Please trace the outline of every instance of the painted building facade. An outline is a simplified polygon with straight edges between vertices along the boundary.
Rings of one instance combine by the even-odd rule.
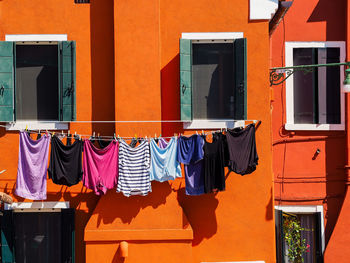
[[[305,257],[305,262],[345,262],[349,259],[348,253],[343,253],[348,237],[344,227],[348,224],[347,216],[349,212],[347,191],[348,183],[348,133],[349,127],[348,116],[349,110],[345,103],[348,98],[347,94],[341,92],[345,67],[319,67],[311,73],[305,74],[301,71],[296,72],[280,85],[272,86],[273,94],[272,110],[273,160],[275,199],[275,209],[298,217],[305,230],[303,235],[310,247]],[[293,1],[292,5],[271,37],[271,67],[287,67],[300,65],[336,63],[348,61],[348,1],[321,1]],[[286,248],[282,248],[277,253],[280,263],[285,258]]]
[[[234,261],[275,262],[274,219],[274,198],[272,166],[270,94],[267,89],[269,73],[269,20],[277,8],[276,1],[264,1],[266,10],[256,1],[202,1],[184,0],[137,1],[92,1],[88,3],[76,3],[72,0],[59,1],[45,0],[35,2],[25,0],[7,1],[0,1],[0,40],[5,41],[2,61],[16,61],[18,67],[10,63],[2,68],[3,78],[13,79],[3,83],[5,93],[13,99],[1,99],[1,122],[8,128],[0,127],[0,170],[7,170],[1,174],[0,183],[1,190],[11,195],[15,201],[29,203],[35,216],[40,216],[40,210],[55,207],[56,202],[69,202],[69,207],[75,209],[75,234],[73,254],[76,262],[210,262]],[[256,133],[259,164],[255,172],[244,177],[227,171],[226,191],[198,196],[186,196],[184,188],[184,178],[164,183],[152,182],[152,193],[145,197],[125,197],[111,189],[100,198],[81,184],[70,187],[56,185],[49,179],[47,183],[47,201],[33,203],[14,194],[17,170],[19,139],[18,131],[26,127],[30,130],[52,130],[58,133],[62,130],[88,136],[94,133],[109,136],[115,133],[123,137],[144,136],[152,137],[156,134],[166,136],[182,133],[189,135],[204,130],[225,128],[233,123],[212,123],[209,117],[200,122],[194,121],[186,108],[192,109],[192,103],[181,97],[180,82],[189,81],[180,74],[184,56],[192,54],[180,51],[180,38],[187,39],[191,51],[195,41],[207,43],[225,41],[234,45],[236,39],[245,39],[241,52],[231,51],[243,61],[242,86],[243,119],[262,121]],[[36,48],[38,44],[58,47],[57,60],[49,61],[61,70],[56,80],[60,99],[53,98],[57,106],[49,105],[51,110],[39,110],[46,102],[35,102],[24,95],[20,98],[20,65],[19,52],[21,48]],[[17,256],[19,243],[3,244],[3,262],[13,262]],[[47,114],[52,111],[56,122],[30,121],[26,114]],[[120,241],[128,241],[128,256],[124,261],[121,257]],[[141,120],[186,120],[186,123],[146,122]],[[97,121],[121,121],[140,120],[132,123],[101,123]],[[39,101],[39,92],[34,84],[33,91]]]

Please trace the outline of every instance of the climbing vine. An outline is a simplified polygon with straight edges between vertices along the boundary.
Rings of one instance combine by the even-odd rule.
[[[284,216],[283,230],[284,232],[284,238],[288,247],[288,255],[287,253],[288,258],[291,263],[301,263],[305,260],[303,260],[303,254],[308,251],[307,250],[309,246],[307,245],[306,244],[306,240],[301,238],[301,231],[305,230],[305,229],[301,227],[300,221],[297,217],[293,216]]]

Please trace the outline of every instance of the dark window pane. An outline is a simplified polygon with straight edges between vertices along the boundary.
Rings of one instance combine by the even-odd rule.
[[[326,92],[327,96],[326,100],[327,106],[327,123],[332,124],[337,124],[341,123],[341,119],[340,114],[341,116],[340,101],[340,67],[327,67],[326,74],[327,91]],[[327,48],[327,63],[340,63],[340,48]]]
[[[233,105],[234,97],[233,54],[233,47],[232,43],[217,43],[213,44],[193,44],[193,61],[192,65],[193,87],[193,95],[192,99],[193,103],[193,119],[225,119],[233,117],[234,109]]]
[[[61,213],[57,212],[44,212],[40,213],[30,212],[24,212],[22,213],[14,213],[15,239],[16,248],[15,251],[15,256],[16,262],[31,262],[42,263],[51,262],[49,263],[61,262]]]
[[[296,71],[293,76],[294,84],[294,123],[316,123],[317,115],[317,104],[315,98],[316,96],[314,86],[314,82],[315,72],[306,74],[301,71]],[[300,65],[317,64],[315,60],[315,52],[313,48],[293,48],[293,65],[295,66]]]
[[[19,120],[58,120],[58,60],[57,45],[16,45],[16,118]]]
[[[316,218],[315,214],[299,214],[298,217],[299,218],[301,227],[305,229],[301,232],[301,238],[306,240],[305,241],[306,245],[310,245],[309,246],[308,252],[304,253],[303,257],[304,261],[304,263],[316,263],[316,235],[317,231],[316,226]]]

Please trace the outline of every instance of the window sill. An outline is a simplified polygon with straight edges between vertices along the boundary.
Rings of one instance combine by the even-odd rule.
[[[183,128],[191,130],[196,129],[211,129],[230,128],[240,127],[244,126],[245,122],[244,120],[240,121],[225,120],[192,120],[194,121],[184,122],[183,124]]]
[[[343,124],[300,124],[286,123],[285,125],[285,129],[288,130],[295,130],[314,131],[344,131],[345,129],[345,125]]]
[[[30,130],[67,130],[68,128],[68,123],[56,122],[35,121],[34,121],[18,121],[14,122],[11,122],[6,124],[6,130],[23,130],[27,128]]]

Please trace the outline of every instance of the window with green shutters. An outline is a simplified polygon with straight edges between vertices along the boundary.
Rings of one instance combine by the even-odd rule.
[[[247,83],[246,78],[247,74],[246,51],[246,39],[244,38],[205,41],[181,38],[180,41],[180,90],[181,120],[187,121],[198,120],[242,120],[246,119],[247,113],[247,91]]]
[[[40,211],[34,210],[30,211],[14,210],[2,210],[1,223],[1,263],[24,262],[38,262],[36,263],[47,262],[58,263],[65,262],[75,263],[75,210],[72,208],[63,208],[61,209],[53,209],[49,211]]]
[[[76,117],[76,108],[75,47],[75,41],[43,42],[22,42],[0,41],[0,122],[11,122],[23,120],[28,121],[73,121]]]

